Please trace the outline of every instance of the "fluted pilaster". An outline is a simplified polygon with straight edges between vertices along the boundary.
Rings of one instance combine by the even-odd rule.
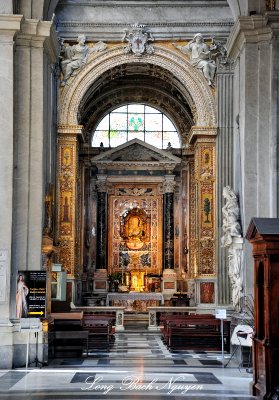
[[[221,247],[222,225],[222,208],[224,204],[224,199],[222,193],[224,186],[233,186],[233,156],[234,158],[233,146],[233,63],[229,61],[225,64],[219,64],[217,72],[217,91],[218,121],[217,150],[217,205],[217,230],[219,234],[217,236],[218,246],[218,272],[217,276],[218,288],[218,304],[230,304],[230,282],[228,274],[229,266],[227,251]]]

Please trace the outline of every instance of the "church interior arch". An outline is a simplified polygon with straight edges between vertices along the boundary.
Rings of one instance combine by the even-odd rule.
[[[76,271],[73,262],[79,265],[80,273],[83,277],[83,292],[99,294],[108,290],[106,283],[99,289],[101,269],[106,276],[123,272],[123,262],[129,261],[124,270],[134,276],[142,271],[147,275],[154,274],[162,280],[164,288],[164,270],[172,270],[174,282],[166,284],[165,294],[178,290],[194,294],[201,304],[216,304],[216,208],[215,179],[216,174],[215,151],[216,119],[213,92],[202,75],[191,66],[176,50],[161,45],[156,48],[155,55],[147,55],[143,58],[126,57],[117,46],[91,58],[78,76],[72,78],[72,84],[60,90],[60,125],[64,138],[61,143],[59,161],[67,144],[64,140],[75,122],[82,132],[82,140],[75,149],[78,166],[74,171],[78,183],[72,206],[78,246],[71,250],[75,255],[71,258],[61,251],[60,261],[67,264],[68,277],[75,280]],[[96,126],[107,113],[122,105],[133,103],[154,106],[172,120],[181,138],[181,147],[158,150],[137,142],[128,143],[115,149],[91,148],[91,140]],[[145,253],[140,254],[137,248],[129,249],[120,234],[123,215],[136,207],[144,210],[152,217],[150,237],[154,238],[146,247]],[[58,189],[60,202],[58,220],[63,212],[63,184]],[[172,220],[165,221],[167,197],[171,197],[170,213]],[[137,276],[141,284],[132,290],[149,290],[143,283],[143,279]],[[78,211],[81,207],[85,208],[84,217]],[[194,222],[198,220],[201,225],[198,229]],[[170,236],[169,243],[165,244],[166,236]],[[75,287],[75,282],[71,289],[72,294]],[[129,158],[132,153],[136,159]],[[63,233],[59,240],[63,242]],[[142,166],[137,165],[141,159]],[[61,223],[60,232],[64,229]],[[142,262],[146,258],[149,262]]]

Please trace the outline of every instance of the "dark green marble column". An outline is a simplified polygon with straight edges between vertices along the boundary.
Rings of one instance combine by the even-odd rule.
[[[164,188],[164,233],[163,252],[164,256],[163,263],[164,269],[174,269],[174,192],[173,194],[175,184],[173,175],[169,175],[165,177]]]
[[[97,229],[96,252],[96,269],[107,269],[107,194],[105,190],[104,185],[98,185],[98,180],[97,183],[98,190],[97,199]]]

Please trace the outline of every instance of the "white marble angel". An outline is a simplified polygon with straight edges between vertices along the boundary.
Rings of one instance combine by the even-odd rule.
[[[62,40],[61,45],[62,45],[61,52],[63,60],[61,62],[61,67],[63,74],[63,79],[61,82],[61,86],[65,86],[68,80],[71,76],[75,75],[76,70],[77,70],[81,67],[86,64],[88,59],[88,55],[91,53],[100,51],[105,50],[107,46],[104,42],[100,42],[96,43],[93,47],[89,48],[85,43],[86,39],[86,35],[79,35],[77,39],[77,44],[70,46],[64,46],[64,42]]]
[[[211,59],[211,52],[212,48],[207,45],[204,41],[203,35],[201,33],[197,33],[191,41],[187,45],[183,46],[178,45],[174,44],[176,48],[178,48],[181,52],[186,53],[190,53],[190,63],[196,68],[201,70],[209,85],[212,86],[214,85],[214,78],[216,67],[214,60]]]

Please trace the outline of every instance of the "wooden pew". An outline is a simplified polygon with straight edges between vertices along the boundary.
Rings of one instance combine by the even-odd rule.
[[[160,319],[160,323],[163,323],[163,327],[162,331],[163,337],[163,341],[167,344],[168,344],[169,334],[169,327],[171,323],[175,323],[180,324],[184,322],[186,323],[191,319],[196,319],[200,320],[209,319],[215,319],[215,316],[212,314],[194,314],[188,315],[182,314],[184,315],[168,314],[164,314],[166,315],[162,315]]]
[[[210,317],[211,318],[188,318],[187,321],[179,320],[173,320],[169,322],[168,331],[167,343],[170,350],[210,350],[219,351],[222,349],[221,320]],[[225,351],[230,351],[230,321],[223,321],[224,333],[224,347]]]
[[[114,334],[113,327],[113,322],[115,318],[114,316],[100,315],[94,315],[90,314],[84,316],[83,323],[83,329],[89,332],[89,342],[90,348],[100,348],[104,347],[108,348],[112,339]]]

